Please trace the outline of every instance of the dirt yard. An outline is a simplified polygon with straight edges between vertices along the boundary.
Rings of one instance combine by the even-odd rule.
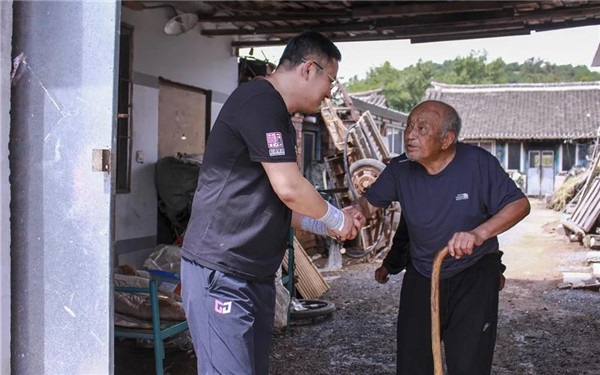
[[[501,248],[505,253],[503,260],[507,266],[505,287],[500,296],[500,314],[497,343],[492,374],[520,375],[600,374],[600,292],[575,289],[560,290],[555,288],[565,271],[589,271],[585,262],[587,250],[577,243],[569,243],[566,237],[555,232],[561,214],[543,208],[541,202],[533,201],[533,212],[521,223],[500,237]],[[385,285],[376,284],[372,275],[381,262],[365,263],[345,260],[343,270],[324,274],[331,288],[322,298],[336,303],[336,311],[327,319],[315,322],[294,321],[287,332],[277,334],[273,341],[270,375],[395,374],[395,324],[402,276],[395,276]],[[116,347],[116,374],[147,374],[153,371],[151,350],[129,347],[122,344]],[[190,351],[168,351],[166,357],[166,374],[195,374],[195,358]]]

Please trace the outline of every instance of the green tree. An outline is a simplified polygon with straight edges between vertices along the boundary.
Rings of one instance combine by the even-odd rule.
[[[400,83],[394,92],[390,93],[391,99],[388,99],[388,102],[391,107],[407,113],[421,101],[426,90],[430,86],[430,82],[433,77],[433,62],[424,62],[420,60],[416,65],[412,65],[402,70],[401,79]]]
[[[487,56],[486,52],[481,53],[473,51],[466,57],[458,57],[451,61],[452,70],[449,72],[448,79],[442,82],[460,84],[476,84],[481,83],[484,81],[486,74],[486,64]]]
[[[361,79],[355,76],[346,85],[350,93],[382,88],[390,107],[407,113],[423,99],[432,79],[438,82],[453,84],[485,84],[518,83],[574,82],[587,81],[600,81],[600,73],[593,72],[584,66],[558,65],[533,57],[520,64],[515,62],[507,64],[500,58],[487,63],[487,52],[472,51],[468,56],[445,61],[441,64],[420,60],[417,64],[409,66],[401,70],[394,68],[390,62],[385,62],[382,66],[369,69],[365,78]]]
[[[489,84],[498,83],[509,83],[509,74],[506,63],[500,58],[498,58],[485,66],[485,77],[482,83],[491,83]]]

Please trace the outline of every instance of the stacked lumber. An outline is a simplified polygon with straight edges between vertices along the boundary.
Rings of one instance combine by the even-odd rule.
[[[347,127],[339,116],[337,112],[339,108],[336,107],[330,99],[325,99],[322,106],[321,111],[321,115],[324,121],[324,123],[327,129],[335,147],[339,152],[343,151],[345,143],[345,139],[347,132]]]
[[[580,199],[573,213],[568,218],[563,220],[562,223],[565,228],[577,234],[581,239],[594,228],[600,214],[600,178],[596,177]]]
[[[325,281],[316,267],[297,239],[294,236],[294,267],[293,274],[296,281],[295,286],[296,289],[303,299],[317,299],[323,295],[329,288],[329,286]],[[284,271],[288,272],[288,254],[287,251],[282,263]]]
[[[572,241],[582,241],[586,235],[600,234],[597,223],[600,215],[600,176],[598,176],[597,169],[600,165],[600,153],[594,152],[594,162],[590,168],[584,185],[581,190],[572,201],[577,201],[572,213],[561,221],[566,233]],[[588,239],[585,243],[597,242],[600,238]]]

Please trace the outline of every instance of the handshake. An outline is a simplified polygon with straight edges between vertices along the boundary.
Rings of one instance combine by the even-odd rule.
[[[292,226],[306,231],[324,236],[330,236],[341,242],[354,239],[367,221],[360,209],[354,206],[349,206],[340,210],[329,203],[327,203],[328,208],[326,214],[317,220],[307,216],[300,216],[300,220],[292,218]]]
[[[347,206],[342,209],[341,212],[343,215],[343,225],[340,230],[332,229],[327,229],[327,234],[335,238],[341,242],[354,239],[358,234],[361,229],[366,223],[366,219],[360,210],[353,206]]]

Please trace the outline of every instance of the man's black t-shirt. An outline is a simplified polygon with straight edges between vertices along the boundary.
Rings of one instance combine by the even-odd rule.
[[[245,84],[236,89],[223,106],[208,139],[197,188],[193,201],[192,212],[181,251],[182,256],[206,267],[248,280],[268,281],[273,279],[285,253],[291,221],[291,211],[275,194],[261,162],[296,162],[296,134],[283,99],[267,80],[257,80]]]

